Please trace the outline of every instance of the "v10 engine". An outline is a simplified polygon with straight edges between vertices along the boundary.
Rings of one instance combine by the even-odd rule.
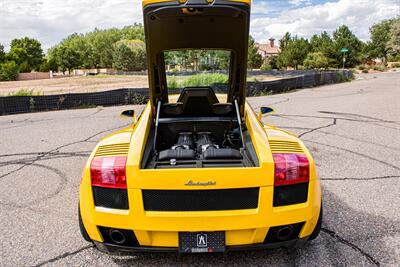
[[[210,132],[199,132],[194,134],[191,132],[183,132],[178,134],[177,143],[169,149],[161,151],[158,156],[158,161],[170,161],[172,165],[175,161],[190,160],[212,160],[235,159],[243,159],[239,149],[228,147],[224,147],[223,145],[225,141],[220,144],[216,144],[213,138],[213,134]]]

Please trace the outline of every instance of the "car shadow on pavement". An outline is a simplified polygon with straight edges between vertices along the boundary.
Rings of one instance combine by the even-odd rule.
[[[211,254],[179,255],[175,253],[136,253],[131,256],[112,256],[112,261],[121,266],[144,265],[171,265],[226,266],[261,265],[284,266],[290,265],[297,266],[333,265],[338,266],[351,265],[349,266],[364,265],[378,266],[384,264],[395,264],[396,258],[395,246],[390,246],[382,239],[386,236],[392,236],[400,231],[399,222],[392,221],[384,217],[362,212],[351,207],[334,194],[325,189],[324,194],[324,215],[323,228],[319,237],[302,248],[298,249],[280,249],[234,252],[224,254]]]

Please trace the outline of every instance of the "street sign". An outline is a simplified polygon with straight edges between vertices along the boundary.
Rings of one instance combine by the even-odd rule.
[[[342,48],[341,51],[343,53],[347,53],[349,50],[346,48]]]

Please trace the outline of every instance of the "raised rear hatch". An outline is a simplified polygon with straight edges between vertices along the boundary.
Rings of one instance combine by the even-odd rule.
[[[168,104],[168,94],[164,56],[165,51],[188,49],[200,49],[229,50],[231,54],[227,102],[233,104],[236,99],[240,108],[240,115],[244,115],[246,80],[250,9],[250,0],[244,0],[227,1],[223,0],[198,0],[178,1],[151,0],[143,2],[144,8],[144,21],[148,61],[149,75],[150,99],[154,116],[158,101]]]

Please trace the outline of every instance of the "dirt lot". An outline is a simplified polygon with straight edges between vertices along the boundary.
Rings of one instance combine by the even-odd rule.
[[[114,75],[112,76],[102,75],[96,76],[87,76],[60,78],[40,80],[20,81],[0,82],[0,96],[6,96],[23,89],[26,90],[33,90],[34,93],[48,95],[52,94],[71,93],[81,93],[103,91],[124,88],[148,88],[148,79],[147,75],[133,75],[129,76],[123,75]],[[275,80],[277,77],[262,75],[248,77],[250,81],[254,81],[256,79],[259,81]]]
[[[147,75],[122,76],[111,76],[100,75],[96,76],[87,76],[60,78],[40,80],[20,81],[0,82],[0,95],[4,96],[22,89],[34,90],[36,92],[46,94],[75,93],[80,93],[101,91],[124,88],[142,88],[148,86],[148,80]]]

